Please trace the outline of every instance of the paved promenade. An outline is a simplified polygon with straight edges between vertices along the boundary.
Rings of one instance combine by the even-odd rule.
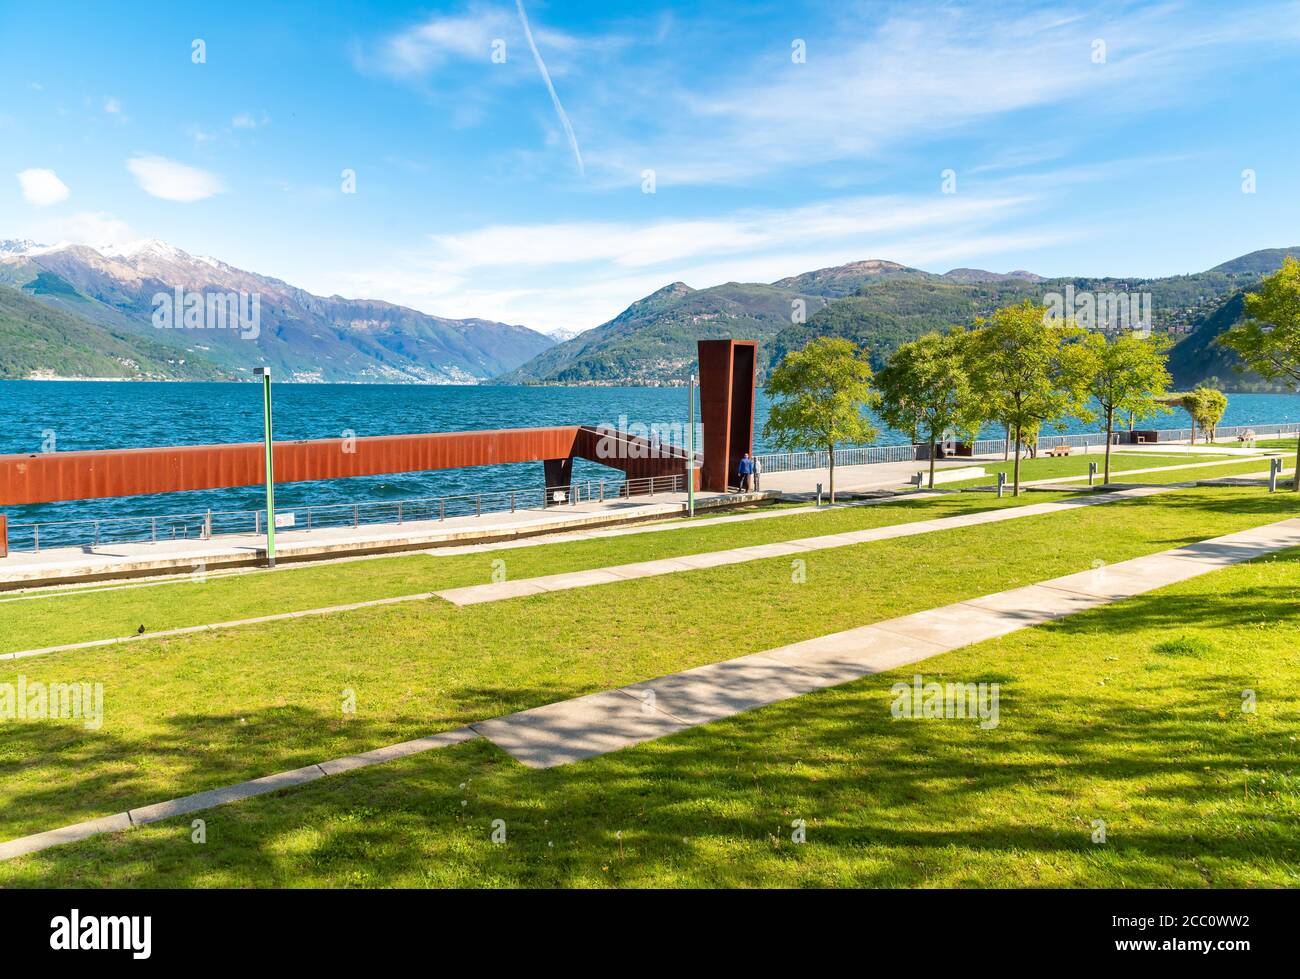
[[[445,520],[277,531],[277,559],[288,562],[368,553],[423,549],[470,543],[521,539],[536,535],[683,516],[686,505],[684,493],[666,494],[557,506],[543,510],[520,510],[449,518]],[[265,559],[265,537],[250,534],[150,543],[103,544],[97,547],[50,548],[39,551],[14,551],[0,561],[0,589],[43,583],[169,573],[186,573],[223,567],[255,566]],[[700,493],[697,497],[697,512],[764,498],[759,494]]]

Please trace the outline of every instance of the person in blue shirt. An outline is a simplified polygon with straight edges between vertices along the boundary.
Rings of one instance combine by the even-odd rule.
[[[751,491],[754,471],[754,464],[753,460],[747,451],[739,462],[738,466],[741,488],[746,491]]]

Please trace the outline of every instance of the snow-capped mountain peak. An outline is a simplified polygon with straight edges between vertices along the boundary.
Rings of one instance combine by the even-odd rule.
[[[21,255],[42,250],[48,247],[28,239],[0,239],[0,255]]]

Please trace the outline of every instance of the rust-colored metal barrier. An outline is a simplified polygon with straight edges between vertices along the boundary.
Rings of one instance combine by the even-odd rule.
[[[636,478],[684,473],[685,454],[670,447],[647,458],[637,450],[606,452],[610,444],[607,433],[581,426],[555,427],[332,439],[274,443],[275,482],[282,483],[537,461],[567,461],[577,456],[601,463]],[[257,485],[264,480],[264,457],[261,443],[159,447],[0,456],[0,506],[4,506]]]

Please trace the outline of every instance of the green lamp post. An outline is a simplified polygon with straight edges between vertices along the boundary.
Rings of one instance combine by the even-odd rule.
[[[271,383],[271,371],[269,367],[256,367],[254,371],[255,376],[260,376],[263,381],[264,431],[266,501],[266,544],[267,566],[273,568],[275,564],[275,529],[276,525],[274,491],[273,444]]]

